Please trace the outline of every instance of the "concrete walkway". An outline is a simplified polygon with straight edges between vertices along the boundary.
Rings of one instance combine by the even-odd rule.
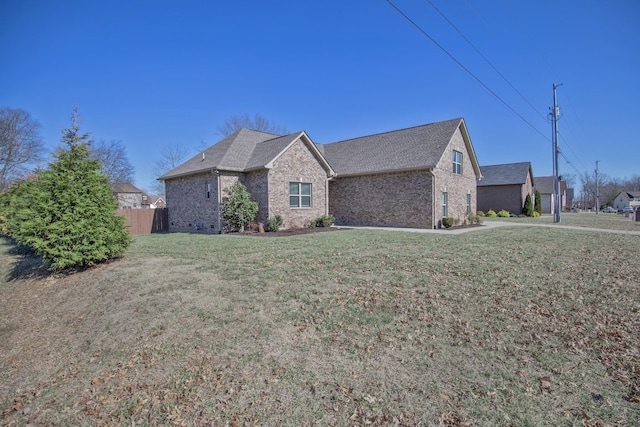
[[[550,224],[516,223],[501,221],[485,221],[482,226],[466,227],[447,229],[421,229],[417,228],[383,227],[355,226],[333,226],[337,228],[381,230],[439,234],[457,234],[494,229],[500,227],[510,226],[521,227],[542,227],[559,228],[586,231],[600,232],[618,234],[635,235],[640,236],[640,231],[618,230],[595,228]]]

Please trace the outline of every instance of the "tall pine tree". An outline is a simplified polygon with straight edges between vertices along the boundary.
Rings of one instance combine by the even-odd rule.
[[[524,205],[523,210],[525,215],[529,217],[533,217],[534,207],[532,201],[531,195],[527,194]]]
[[[83,268],[114,258],[124,253],[131,242],[131,237],[125,225],[124,218],[115,215],[117,204],[106,176],[101,173],[99,161],[91,159],[87,141],[90,134],[80,134],[77,108],[73,110],[71,129],[63,129],[62,146],[55,154],[55,161],[37,177],[36,191],[31,196],[30,208],[32,221],[24,225],[19,240],[31,247],[54,269]]]
[[[535,200],[534,201],[534,212],[537,212],[538,216],[542,214],[542,201],[540,192],[536,189],[534,195]]]

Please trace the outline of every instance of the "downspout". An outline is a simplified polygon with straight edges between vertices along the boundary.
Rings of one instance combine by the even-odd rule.
[[[332,178],[333,177],[328,177],[325,181],[325,215],[329,215],[329,182]]]
[[[431,227],[432,229],[436,229],[435,215],[436,215],[436,196],[435,192],[436,188],[436,175],[434,174],[432,169],[429,169],[428,172],[431,175],[432,179],[431,197],[432,199],[431,222]]]
[[[216,191],[217,195],[217,229],[219,234],[222,234],[221,225],[220,211],[221,201],[220,176],[219,170],[215,169],[215,173],[217,178],[217,187]],[[212,172],[214,172],[213,169]]]

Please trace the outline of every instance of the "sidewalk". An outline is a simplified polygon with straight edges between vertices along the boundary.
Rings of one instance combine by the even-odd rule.
[[[587,231],[621,234],[634,235],[640,236],[640,231],[617,230],[607,229],[549,224],[515,223],[500,221],[485,221],[481,226],[465,227],[446,229],[429,229],[411,228],[389,227],[357,226],[333,226],[337,228],[354,229],[385,230],[386,231],[397,231],[421,233],[444,234],[459,234],[477,231],[484,231],[501,227],[541,227],[558,228]]]

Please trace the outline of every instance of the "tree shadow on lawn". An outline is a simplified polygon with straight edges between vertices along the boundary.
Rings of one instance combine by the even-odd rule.
[[[9,243],[10,247],[8,252],[15,260],[9,272],[6,277],[7,281],[23,279],[43,279],[55,274],[44,261],[31,249],[14,241],[9,239]]]

